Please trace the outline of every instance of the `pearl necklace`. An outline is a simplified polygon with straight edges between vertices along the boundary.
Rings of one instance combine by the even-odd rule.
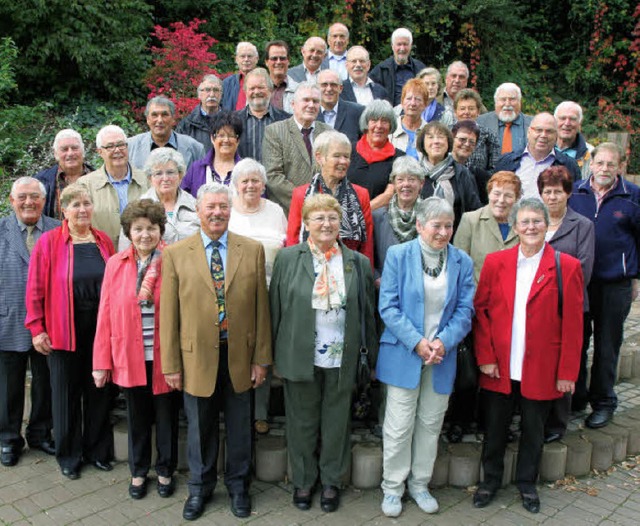
[[[562,216],[556,223],[550,220],[549,226],[554,227],[559,226],[562,222],[567,213],[567,209],[565,208],[564,214]]]

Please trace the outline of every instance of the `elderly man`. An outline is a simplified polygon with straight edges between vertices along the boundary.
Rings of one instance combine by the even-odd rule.
[[[318,76],[318,83],[321,93],[321,109],[317,120],[326,124],[338,131],[345,134],[354,145],[358,140],[361,134],[359,124],[359,120],[365,106],[343,100],[339,101],[340,94],[343,88],[342,82],[337,72],[330,70],[323,70]]]
[[[293,116],[283,121],[277,122],[266,127],[263,145],[263,154],[264,164],[267,171],[267,184],[269,199],[281,205],[288,217],[292,193],[294,188],[311,182],[314,167],[312,149],[312,143],[319,134],[331,128],[327,125],[316,121],[320,107],[321,95],[320,90],[314,82],[303,82],[297,86],[292,103],[293,109]]]
[[[368,51],[363,46],[354,46],[347,51],[347,61],[346,65],[348,76],[347,80],[343,84],[343,89],[339,97],[344,101],[354,102],[365,106],[375,99],[387,99],[388,95],[384,87],[370,79],[368,75],[371,67],[371,64]]]
[[[79,181],[86,185],[92,198],[94,209],[92,223],[95,228],[105,231],[117,248],[120,229],[120,215],[129,202],[139,198],[148,188],[148,180],[143,171],[130,167],[126,134],[120,127],[113,125],[108,125],[99,130],[96,139],[97,151],[105,163],[99,169],[85,176],[81,177]]]
[[[83,141],[79,133],[72,129],[64,129],[56,134],[53,145],[53,151],[56,164],[37,173],[34,177],[44,184],[46,192],[46,201],[44,205],[44,214],[50,217],[62,219],[62,214],[59,203],[59,195],[65,187],[77,181],[81,176],[91,172],[93,168],[85,163],[85,151]]]
[[[323,61],[323,66],[338,73],[342,81],[347,80],[347,72],[346,63],[347,59],[346,54],[349,42],[349,30],[343,23],[334,23],[329,27],[327,35],[328,50],[326,57]]]
[[[455,97],[460,90],[467,88],[469,76],[469,70],[466,64],[461,61],[455,61],[448,66],[445,78],[445,88],[442,95],[438,101],[444,106],[446,115],[450,122],[456,122],[454,107]]]
[[[271,98],[271,103],[275,108],[291,113],[290,107],[286,107],[285,101],[287,94],[293,93],[289,91],[288,80],[289,52],[289,47],[287,43],[281,40],[275,40],[267,43],[265,47],[265,60],[273,86]]]
[[[581,175],[583,179],[587,179],[590,174],[590,167],[591,153],[594,148],[593,145],[589,144],[581,132],[581,126],[583,118],[583,113],[580,105],[572,101],[564,101],[557,106],[554,113],[558,126],[558,136],[556,145],[556,149],[575,159],[581,171]]]
[[[376,66],[371,73],[372,80],[382,85],[387,92],[388,96],[387,100],[394,106],[400,104],[402,89],[405,83],[426,67],[424,63],[410,56],[413,42],[412,34],[407,28],[398,28],[393,33],[391,39],[391,44],[393,56],[388,58]]]
[[[188,422],[189,496],[184,505],[183,518],[193,521],[202,515],[206,503],[212,496],[217,480],[217,459],[219,448],[219,412],[224,411],[226,438],[225,484],[229,493],[231,512],[238,517],[248,517],[251,513],[251,503],[248,491],[251,478],[252,444],[251,390],[264,382],[268,365],[272,364],[270,317],[265,272],[265,254],[261,243],[227,231],[231,210],[231,193],[226,186],[215,183],[199,188],[196,208],[201,227],[198,233],[165,249],[163,253],[160,328],[162,371],[170,387],[184,390],[184,407]]]
[[[323,64],[327,49],[325,41],[319,37],[309,37],[301,49],[301,53],[303,58],[303,63],[299,65],[289,69],[288,74],[290,80],[296,83],[308,81],[317,81],[317,76],[320,71],[328,68],[328,64]]]
[[[243,109],[246,104],[246,93],[244,89],[244,83],[247,74],[257,66],[259,56],[256,46],[249,42],[239,42],[236,47],[236,51],[235,60],[238,67],[238,73],[232,75],[224,79],[223,84],[222,108],[230,111]]]
[[[182,119],[176,128],[176,133],[181,134],[188,135],[202,144],[206,154],[212,147],[209,131],[210,116],[219,111],[222,94],[222,83],[216,75],[210,74],[204,76],[197,89],[197,93],[200,103],[189,115]]]
[[[531,116],[521,113],[521,90],[515,83],[502,83],[496,90],[494,95],[495,111],[478,116],[477,123],[493,132],[499,139],[501,147],[501,153],[517,152],[525,148],[527,140],[527,130],[531,121]]]
[[[243,110],[237,112],[243,123],[243,132],[240,137],[238,149],[238,154],[243,158],[250,157],[262,163],[262,145],[265,129],[268,124],[289,118],[289,114],[270,105],[270,99],[273,86],[268,73],[264,68],[257,68],[246,74],[244,88],[246,93],[247,105]]]
[[[505,170],[515,172],[521,180],[523,197],[540,197],[537,185],[538,175],[550,166],[562,165],[568,169],[574,180],[580,179],[580,171],[574,159],[556,150],[555,146],[557,134],[557,127],[555,119],[550,113],[540,113],[533,118],[527,132],[527,144],[524,150],[510,153],[501,156],[495,166],[495,172]]]
[[[26,430],[26,440],[31,449],[40,449],[51,455],[55,454],[55,445],[51,437],[52,424],[50,379],[46,357],[33,348],[31,335],[24,325],[26,314],[25,299],[27,276],[31,250],[42,233],[60,225],[59,221],[42,215],[45,204],[46,192],[43,183],[31,177],[22,177],[14,182],[9,198],[13,212],[7,217],[0,219],[0,251],[3,261],[0,273],[0,303],[3,309],[0,327],[0,458],[2,465],[9,467],[14,466],[20,458],[25,442],[21,434],[24,407],[26,371],[29,363],[32,375],[31,386],[31,411]]]
[[[624,322],[630,310],[631,301],[637,299],[640,268],[638,259],[640,252],[640,188],[626,180],[622,175],[625,159],[621,148],[614,143],[604,142],[594,149],[590,165],[591,169],[591,178],[577,182],[568,204],[575,211],[595,222],[595,257],[592,277],[588,287],[590,313],[594,352],[588,398],[593,411],[585,421],[586,427],[597,428],[607,426],[617,407],[617,398],[614,388],[618,358],[623,338]],[[582,409],[587,400],[586,381],[586,353],[582,360],[581,372],[573,405],[577,409]]]
[[[180,134],[173,131],[175,120],[175,104],[167,98],[162,96],[157,96],[148,101],[145,111],[145,115],[150,131],[128,138],[129,159],[134,168],[142,169],[151,151],[160,147],[169,147],[181,153],[188,168],[193,162],[202,158],[205,153],[203,145],[198,141],[187,135]]]

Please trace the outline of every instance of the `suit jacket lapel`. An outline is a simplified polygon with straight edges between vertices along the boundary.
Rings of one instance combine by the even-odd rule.
[[[458,276],[460,271],[460,262],[458,254],[455,254],[451,249],[450,245],[448,249],[447,266],[446,271],[448,276],[447,281],[447,290],[446,295],[445,308],[450,305],[453,300],[453,296],[455,291],[456,280],[451,278],[454,276]]]
[[[558,240],[570,234],[577,226],[576,213],[569,209],[568,210],[565,219],[561,222],[560,226],[553,236],[553,241]]]
[[[519,245],[518,245],[509,251],[509,257],[502,258],[500,262],[502,266],[498,274],[500,277],[500,282],[510,315],[513,317],[516,287],[517,269],[517,263],[519,251]]]
[[[411,282],[417,284],[418,293],[424,303],[425,299],[424,295],[422,257],[421,249],[419,240],[416,239],[410,242],[414,245],[412,245],[408,269]]]
[[[299,154],[306,163],[311,167],[311,161],[303,139],[302,134],[293,118],[291,118],[289,122],[289,132],[291,136],[292,141],[297,149]]]
[[[334,129],[336,130],[341,129],[346,117],[346,106],[347,105],[338,103],[338,110],[336,115],[336,119],[334,125]]]
[[[225,290],[228,290],[242,258],[242,249],[240,244],[231,233],[228,233],[228,251],[226,260],[225,277]]]
[[[211,274],[211,271],[206,261],[206,254],[201,237],[199,232],[192,236],[191,241],[188,248],[191,253],[192,260],[198,273],[213,295],[216,295]]]
[[[19,226],[15,215],[13,215],[10,221],[7,222],[9,233],[8,240],[11,245],[25,262],[28,265],[30,260],[30,255],[22,235],[22,232]]]
[[[555,274],[554,269],[555,265],[554,250],[548,243],[545,246],[544,251],[533,282],[531,288],[527,302],[530,303],[541,290],[555,279]]]

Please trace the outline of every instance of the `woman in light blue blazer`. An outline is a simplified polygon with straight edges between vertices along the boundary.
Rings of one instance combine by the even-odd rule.
[[[468,255],[449,244],[453,231],[454,214],[451,205],[444,199],[431,197],[419,204],[416,219],[419,237],[413,241],[390,247],[385,261],[380,288],[379,310],[386,327],[381,337],[376,377],[387,385],[386,409],[383,430],[384,461],[382,487],[384,494],[382,509],[386,516],[397,517],[402,511],[401,497],[407,480],[410,495],[425,513],[436,513],[439,505],[427,490],[436,456],[438,439],[456,374],[456,347],[472,327],[474,287],[473,263]]]

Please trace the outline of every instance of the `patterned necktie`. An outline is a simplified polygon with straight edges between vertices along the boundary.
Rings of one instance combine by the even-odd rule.
[[[513,151],[512,140],[512,132],[511,127],[513,123],[509,122],[505,124],[505,128],[503,134],[502,147],[501,152],[502,154],[509,153]]]
[[[224,270],[221,256],[218,248],[220,244],[218,241],[211,241],[212,250],[210,268],[211,273],[217,298],[220,327],[220,331],[227,331],[227,322],[225,304],[225,281]]]
[[[33,233],[35,226],[31,225],[30,225],[25,228],[27,229],[26,246],[28,250],[28,251],[30,255],[32,251],[35,244],[35,240],[33,234]]]
[[[301,131],[303,136],[303,140],[306,148],[308,152],[310,160],[312,160],[312,147],[311,143],[310,136],[313,130],[312,128],[303,128]]]

